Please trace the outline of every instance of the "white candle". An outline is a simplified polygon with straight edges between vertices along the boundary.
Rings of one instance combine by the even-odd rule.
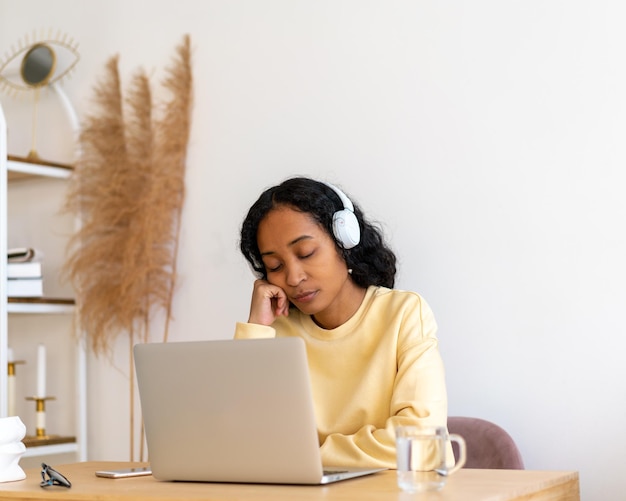
[[[36,397],[40,398],[44,398],[46,395],[46,347],[41,343],[38,347],[37,368],[37,392]]]
[[[14,356],[13,351],[11,347],[8,347],[7,352],[7,361],[9,362],[13,362],[14,360]]]
[[[8,377],[7,391],[8,395],[8,416],[15,416],[16,414],[15,381],[15,376],[12,375]]]
[[[39,430],[45,430],[46,426],[46,415],[45,411],[37,411],[36,414],[36,429]]]

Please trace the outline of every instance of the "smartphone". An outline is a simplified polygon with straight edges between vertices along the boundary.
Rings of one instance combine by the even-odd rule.
[[[135,467],[133,468],[122,469],[114,470],[99,470],[95,472],[95,475],[99,477],[110,478],[125,478],[150,475],[152,474],[151,467]]]

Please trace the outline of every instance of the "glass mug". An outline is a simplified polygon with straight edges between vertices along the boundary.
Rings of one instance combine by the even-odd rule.
[[[460,435],[448,434],[446,427],[433,427],[401,426],[396,428],[397,479],[399,487],[406,492],[411,493],[440,490],[445,485],[447,477],[462,468],[466,460],[466,446],[465,441]],[[459,446],[459,457],[452,467],[447,466],[448,453],[453,453],[447,441],[456,441]]]

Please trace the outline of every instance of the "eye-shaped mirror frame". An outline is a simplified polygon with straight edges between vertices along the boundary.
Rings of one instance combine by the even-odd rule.
[[[47,85],[52,78],[55,71],[57,60],[55,52],[48,44],[42,43],[37,43],[30,48],[23,57],[20,70],[21,77],[26,84],[33,87],[41,87]]]

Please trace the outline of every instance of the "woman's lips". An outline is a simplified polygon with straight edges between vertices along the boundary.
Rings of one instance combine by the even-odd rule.
[[[312,301],[316,296],[318,292],[319,291],[308,291],[297,295],[293,297],[293,301],[301,303],[306,303]]]

